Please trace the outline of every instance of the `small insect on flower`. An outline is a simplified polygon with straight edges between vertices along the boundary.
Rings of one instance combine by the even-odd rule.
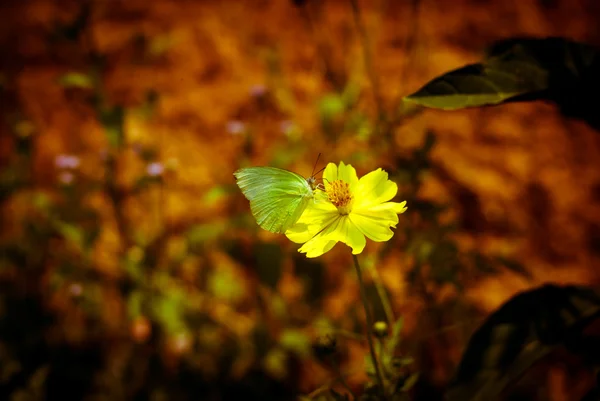
[[[366,245],[366,237],[377,242],[388,241],[393,235],[393,230],[398,222],[398,214],[406,211],[406,200],[400,203],[389,202],[397,193],[397,185],[388,179],[388,174],[380,168],[371,172],[359,179],[353,166],[340,162],[339,166],[329,162],[323,173],[324,191],[315,194],[316,202],[310,202],[298,221],[284,233],[291,241],[304,244],[298,251],[310,258],[320,256],[332,249],[337,242],[342,242],[351,247],[353,255],[361,253]]]
[[[317,185],[314,173],[307,178],[290,171],[272,167],[250,167],[237,170],[234,174],[237,180],[237,184],[245,196],[250,202],[251,211],[260,227],[274,233],[285,233],[300,217],[308,205],[314,198],[315,191],[320,190],[321,185]]]

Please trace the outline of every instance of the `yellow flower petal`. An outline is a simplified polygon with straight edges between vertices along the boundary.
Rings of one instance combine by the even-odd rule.
[[[332,163],[329,163],[324,170],[322,175],[325,188],[328,188],[331,182],[337,180],[338,173],[338,169],[336,164]]]
[[[314,258],[322,255],[327,252],[333,248],[337,242],[330,240],[324,240],[321,238],[317,238],[319,239],[314,239],[307,242],[298,250],[301,253],[306,253],[306,257],[310,258]]]
[[[362,252],[366,244],[366,240],[360,229],[354,225],[350,219],[346,216],[342,216],[327,226],[324,230],[308,241],[298,251],[307,254],[306,257],[315,257],[320,256],[332,249],[337,242],[343,242],[352,248],[353,254],[358,254]]]
[[[360,254],[366,245],[366,239],[361,231],[351,220],[348,216],[344,216],[337,221],[337,225],[324,234],[330,240],[343,242],[352,248],[354,254]]]
[[[364,235],[358,227],[349,218],[347,219],[349,228],[346,232],[344,240],[340,239],[343,242],[352,248],[352,253],[356,255],[361,253],[364,249],[366,245],[366,239]]]
[[[359,180],[356,171],[353,166],[349,165],[345,165],[342,161],[338,168],[338,174],[337,179],[342,180],[349,184],[351,192],[355,192],[358,186]]]
[[[407,209],[406,205],[406,201],[404,201],[399,203],[395,202],[388,202],[366,208],[361,208],[363,209],[367,209],[374,212],[381,211],[390,210],[397,214],[404,213]],[[356,208],[356,210],[362,210],[360,208]]]
[[[366,207],[383,203],[392,199],[397,194],[397,184],[387,179],[389,174],[380,168],[367,174],[360,179],[356,190],[356,194],[355,207],[358,208]]]
[[[286,231],[285,235],[292,241],[296,243],[303,243],[309,240],[319,233],[324,227],[330,224],[339,217],[337,210],[337,208],[330,203],[318,200],[309,204],[304,212],[296,223]]]
[[[388,179],[388,174],[380,168],[366,175],[359,180],[353,167],[340,162],[338,166],[329,162],[323,174],[324,183],[327,191],[333,190],[333,194],[320,191],[315,192],[315,200],[309,204],[297,223],[286,232],[286,236],[292,241],[305,244],[298,250],[311,258],[319,256],[331,250],[337,242],[343,242],[352,248],[352,254],[361,254],[366,244],[366,237],[378,242],[390,240],[394,233],[391,228],[395,228],[399,220],[398,215],[406,211],[406,202],[388,202],[397,194],[397,185]],[[331,183],[339,180],[345,182],[349,186],[330,187]],[[347,203],[340,201],[348,198],[352,200]],[[345,193],[337,194],[340,187]]]
[[[395,227],[398,222],[398,216],[393,210],[374,211],[364,210],[363,211],[351,213],[350,218],[362,233],[370,239],[377,242],[388,241],[394,234],[390,227]]]
[[[307,257],[317,257],[330,250],[337,242],[337,241],[328,237],[336,228],[342,219],[337,213],[335,218],[327,224],[322,226],[314,225],[311,227],[317,227],[321,228],[299,249],[299,252],[307,254]]]
[[[346,165],[341,161],[339,167],[333,163],[329,163],[323,173],[323,180],[325,184],[325,188],[329,188],[329,184],[334,181],[338,180],[342,180],[349,184],[351,190],[353,193],[356,189],[359,181],[354,167],[350,165]]]

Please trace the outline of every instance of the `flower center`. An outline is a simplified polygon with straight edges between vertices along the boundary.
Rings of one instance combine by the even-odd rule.
[[[351,193],[349,184],[342,180],[336,180],[331,182],[326,191],[328,198],[331,203],[337,207],[340,214],[346,215],[350,213],[353,198]]]

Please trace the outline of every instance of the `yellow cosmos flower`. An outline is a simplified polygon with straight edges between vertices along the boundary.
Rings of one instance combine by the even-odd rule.
[[[298,221],[285,234],[291,241],[305,244],[298,250],[310,258],[319,256],[331,250],[339,240],[351,247],[354,255],[362,252],[366,244],[365,236],[376,242],[388,241],[393,235],[391,227],[395,228],[398,221],[398,215],[406,210],[406,201],[399,203],[389,201],[397,194],[397,185],[388,179],[388,174],[380,168],[371,172],[359,179],[353,167],[340,162],[339,166],[329,162],[323,173],[324,191],[315,191],[315,202],[311,202]]]

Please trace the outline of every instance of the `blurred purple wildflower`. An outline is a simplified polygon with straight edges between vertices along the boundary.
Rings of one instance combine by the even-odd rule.
[[[104,162],[108,160],[109,154],[109,150],[105,148],[103,149],[101,149],[99,153],[100,159]]]
[[[144,150],[144,149],[143,145],[139,142],[135,142],[131,144],[131,148],[134,153],[139,156],[140,155],[141,155]]]
[[[68,171],[62,171],[61,173],[60,171],[58,178],[59,182],[65,185],[67,185],[72,184],[75,178],[74,174],[72,172]]]
[[[191,344],[191,340],[190,336],[186,333],[178,333],[172,340],[172,344],[174,351],[178,353],[182,353],[189,349],[189,348]]]
[[[256,84],[251,86],[249,92],[251,96],[256,97],[261,97],[265,95],[267,91],[267,89],[265,85],[261,84]]]
[[[280,131],[284,134],[289,135],[292,130],[296,127],[293,121],[289,120],[285,120],[280,123]]]
[[[75,297],[81,296],[83,292],[83,288],[81,284],[77,283],[73,283],[69,286],[68,290],[71,295]]]
[[[164,172],[164,166],[162,163],[158,162],[152,162],[147,165],[146,171],[148,175],[154,177],[161,176]]]
[[[245,131],[246,127],[244,123],[240,121],[236,120],[233,120],[228,122],[226,126],[226,130],[231,134],[237,135],[242,133]]]
[[[80,161],[79,157],[73,155],[61,154],[55,158],[55,166],[61,169],[75,169],[80,166]]]

